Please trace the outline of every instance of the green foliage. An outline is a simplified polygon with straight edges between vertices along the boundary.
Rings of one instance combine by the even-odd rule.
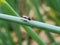
[[[46,45],[46,43],[41,39],[42,38],[37,35],[37,33],[30,27],[35,27],[40,29],[44,29],[45,33],[46,32],[48,39],[50,39],[50,40],[52,44],[50,45],[57,45],[54,43],[56,43],[54,39],[50,33],[51,32],[58,34],[60,34],[60,27],[59,27],[60,25],[60,20],[59,22],[60,18],[59,19],[60,14],[59,11],[60,13],[60,4],[59,6],[60,2],[59,4],[60,1],[58,0],[46,0],[42,1],[46,4],[44,5],[47,5],[47,7],[51,8],[47,11],[49,15],[50,19],[53,19],[51,20],[55,21],[56,24],[59,25],[59,26],[55,26],[48,24],[46,24],[44,19],[43,18],[42,14],[40,12],[39,8],[42,7],[43,8],[41,4],[40,4],[37,2],[42,0],[26,0],[25,4],[24,2],[23,4],[27,7],[24,8],[26,12],[23,11],[24,13],[29,14],[30,10],[30,9],[34,9],[33,10],[36,16],[38,21],[31,20],[27,20],[26,23],[22,17],[21,19],[21,14],[23,9],[21,8],[20,8],[22,4],[21,1],[23,0],[0,0],[0,45],[16,45],[13,40],[10,33],[9,24],[10,24],[17,37],[18,41],[18,44],[21,45],[22,45],[22,38],[20,28],[21,24],[29,36],[31,36],[38,44],[39,45]],[[2,32],[2,28],[4,28],[6,32],[4,33]],[[26,45],[30,45],[30,42],[27,42],[29,43]],[[57,16],[58,14],[59,12],[59,16]],[[29,41],[31,40],[28,39],[28,41]],[[2,36],[3,35],[5,36]]]

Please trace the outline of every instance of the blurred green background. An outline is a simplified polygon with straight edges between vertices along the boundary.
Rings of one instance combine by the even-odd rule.
[[[33,20],[45,23],[50,24],[56,26],[60,26],[60,0],[0,0],[0,13],[7,14],[8,15],[20,17],[27,16],[31,18]],[[60,39],[60,35],[58,34],[49,32],[49,29],[48,29],[44,30],[46,29],[41,29],[40,27],[40,29],[28,26],[23,25],[9,21],[1,20],[0,18],[0,45],[59,45]],[[42,37],[42,41],[41,39]]]

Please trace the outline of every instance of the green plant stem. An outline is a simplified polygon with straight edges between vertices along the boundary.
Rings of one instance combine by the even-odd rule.
[[[40,37],[37,36],[37,34],[30,27],[24,25],[23,27],[26,29],[27,32],[33,39],[36,40],[36,41],[38,44],[41,44],[41,45],[46,45],[45,43],[44,44]],[[27,24],[29,25],[32,26],[33,24],[30,25],[30,23],[29,22],[25,22],[22,20],[23,18],[20,19],[20,17],[14,18],[14,16],[12,16],[10,17],[10,15],[4,15],[4,14],[0,14],[0,19],[3,19],[2,17],[6,18],[4,20],[9,20],[9,21],[18,21],[19,22],[19,24]],[[34,36],[31,36],[31,35],[34,35]],[[13,17],[14,19],[12,19]],[[33,34],[31,34],[32,32]],[[31,22],[31,23],[33,23]],[[28,30],[28,29],[30,29]],[[28,31],[30,31],[28,32]],[[3,15],[4,15],[4,16]],[[6,16],[7,16],[7,17]],[[9,18],[9,19],[8,19]],[[18,18],[19,18],[19,19]],[[11,20],[10,20],[11,19]],[[15,20],[16,19],[16,20]],[[34,21],[33,22],[34,22]],[[36,26],[36,25],[35,25]],[[33,31],[33,32],[32,31]]]
[[[7,45],[7,41],[9,40],[6,40],[6,36],[0,31],[0,37],[4,44],[5,45]]]
[[[0,0],[0,4],[8,11],[10,11],[8,12],[12,14],[11,15],[15,16],[19,16],[19,14],[15,12],[13,8],[4,0]]]
[[[49,44],[51,45],[59,45],[60,43],[60,42],[55,42],[53,43]]]
[[[27,16],[29,16],[30,10],[30,8],[28,4],[27,5],[27,0],[26,2],[26,7],[25,11],[27,12],[25,12]],[[27,41],[27,45],[30,45],[31,40],[32,40],[31,36],[27,33],[26,35],[27,39],[26,37]]]
[[[0,39],[2,40],[3,44],[4,45],[6,45],[6,43],[2,34],[1,29],[1,25],[0,27]]]
[[[23,25],[28,33],[31,33],[29,35],[34,39],[35,37],[36,41],[38,41],[38,43],[41,43],[38,45],[45,45],[47,45],[43,43],[43,44],[42,43],[43,42],[38,40],[41,40],[41,39],[30,27]],[[29,29],[29,30],[28,31],[28,29]],[[36,39],[36,38],[37,38],[38,39]]]
[[[19,16],[19,14],[16,13],[13,9],[5,0],[0,0],[0,2],[2,6],[6,8],[6,10],[9,10],[11,14],[12,13],[12,15],[14,15],[14,16]],[[36,33],[32,35],[35,35],[34,39],[39,45],[47,45],[39,37],[36,37],[36,35],[35,35]],[[24,27],[25,29],[29,27]],[[30,33],[28,33],[29,35]],[[38,40],[36,40],[38,38]],[[31,36],[31,35],[30,35]],[[33,37],[33,36],[32,37]],[[35,37],[36,37],[36,38]],[[40,43],[41,42],[41,43]]]
[[[18,39],[19,45],[22,45],[22,40],[20,32],[19,25],[14,23],[11,23],[14,31],[16,32],[16,35]],[[7,11],[8,9],[9,13],[15,16],[15,15],[19,16],[20,15],[16,13],[9,4],[5,1],[0,3],[2,4],[2,7],[3,5],[6,9]]]
[[[30,1],[31,0],[27,0],[27,4],[32,8],[37,16],[38,21],[44,22],[43,21],[43,20],[38,8],[37,7],[35,8]],[[41,18],[40,19],[40,17],[41,17]]]
[[[5,23],[4,22],[3,20],[0,20],[0,27],[1,31],[0,29],[0,35],[2,39],[4,44],[7,45],[8,40],[7,37],[6,33],[4,32],[2,32],[2,28],[3,28]]]
[[[51,15],[48,15],[59,25],[60,25],[60,21],[56,15],[56,14],[53,9],[49,8],[51,9],[47,12]]]
[[[30,20],[29,22],[29,19],[26,23],[24,20],[26,20],[20,17],[12,16],[4,14],[0,14],[0,19],[6,20],[19,23],[20,24],[32,26],[37,28],[41,28],[45,30],[45,32],[48,28],[49,30],[47,31],[52,32],[54,32],[60,34],[60,27],[48,24],[36,21]]]
[[[10,34],[8,26],[7,21],[3,22],[5,23],[4,26],[4,27],[6,30],[7,39],[9,40],[9,45],[15,45],[15,44]]]
[[[30,37],[32,36],[28,35],[28,32],[27,34],[27,45],[30,45],[30,41],[31,41]]]
[[[55,11],[60,12],[60,4],[59,6],[60,2],[59,0],[45,0],[46,4],[55,10]],[[58,7],[58,8],[57,9],[57,7]]]
[[[39,4],[37,0],[32,0],[32,3],[30,3],[30,0],[26,2],[29,4],[29,6],[31,6],[31,9],[33,7],[33,9],[36,14],[38,21],[40,21],[40,22],[46,22],[43,20],[43,16],[40,14],[40,11],[39,11]],[[48,32],[48,30],[45,31],[47,36],[51,42],[55,42],[54,38],[52,37],[52,35]],[[33,5],[33,4],[35,4]],[[29,3],[28,2],[29,2]],[[34,7],[33,6],[34,6]],[[38,18],[39,18],[39,19]]]
[[[15,23],[12,23],[12,26],[15,32],[18,39],[18,41],[19,45],[22,45],[22,39],[21,32],[19,28],[19,24]],[[15,27],[15,25],[16,25],[16,26]]]

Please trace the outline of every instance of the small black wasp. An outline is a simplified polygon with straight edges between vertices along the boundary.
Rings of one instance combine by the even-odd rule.
[[[26,16],[25,14],[23,17],[23,19],[26,23],[27,22],[31,20],[30,17]]]

